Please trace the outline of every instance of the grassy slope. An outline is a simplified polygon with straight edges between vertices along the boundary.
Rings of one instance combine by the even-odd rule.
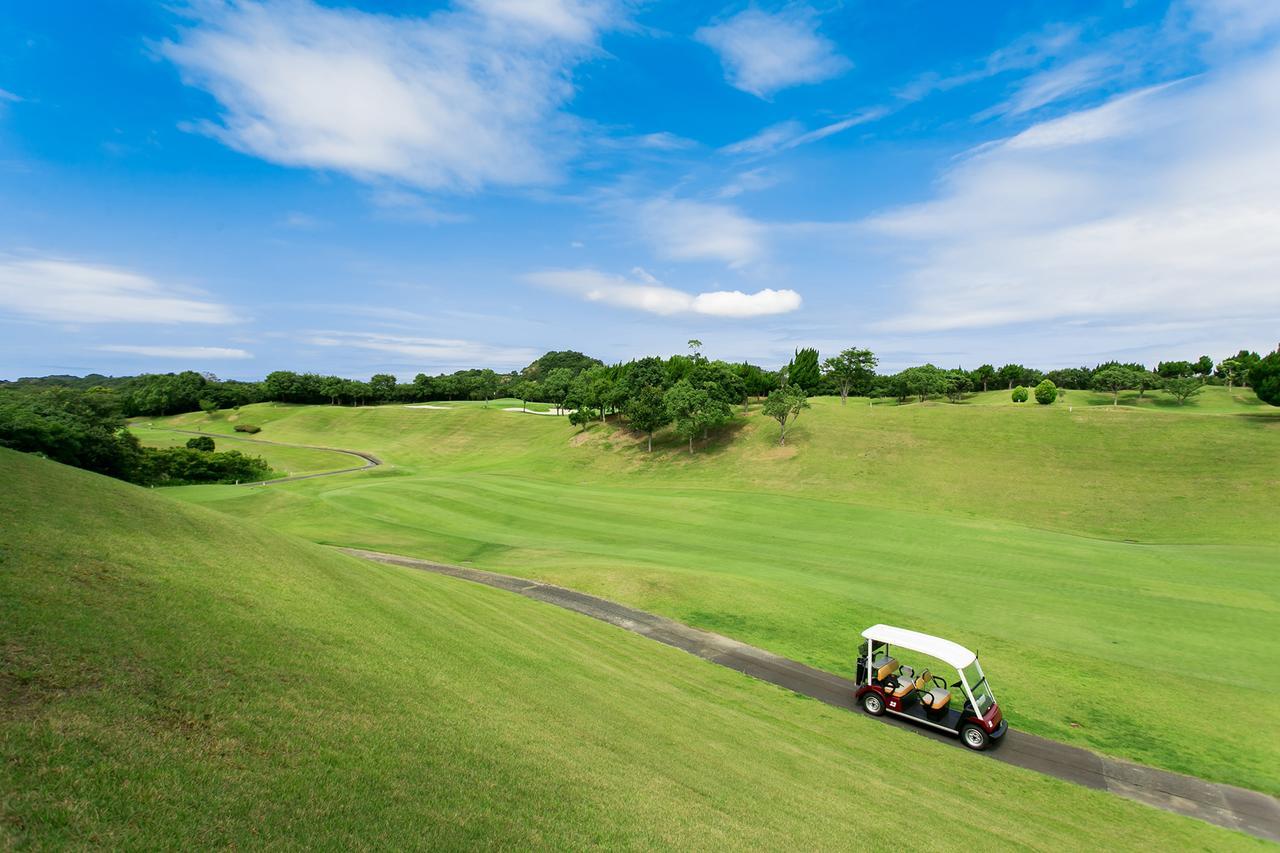
[[[1274,555],[1280,531],[1271,514],[1280,496],[1280,418],[1254,414],[1186,416],[1199,403],[1221,407],[1209,391],[1183,412],[1086,406],[1074,391],[1067,407],[997,405],[995,391],[968,405],[883,406],[820,400],[803,415],[790,448],[774,447],[775,425],[753,414],[732,443],[713,444],[691,460],[671,442],[649,457],[634,438],[599,425],[578,439],[563,420],[490,412],[258,406],[252,415],[273,438],[372,449],[393,465],[378,471],[250,494],[220,487],[195,487],[178,494],[315,539],[461,562],[552,580],[682,619],[830,669],[848,672],[857,630],[874,621],[900,623],[954,637],[979,648],[1012,721],[1025,729],[1165,767],[1273,792],[1280,790],[1280,743],[1255,735],[1280,723],[1276,645],[1280,622]],[[1204,714],[1205,699],[1234,689],[1245,672],[1254,700],[1214,704],[1214,714]],[[1196,668],[1209,645],[1232,661],[1218,673]],[[1185,701],[1153,704],[1150,696],[1173,688]]]
[[[250,455],[262,457],[278,476],[302,475],[357,467],[362,461],[345,454],[325,450],[254,444],[239,440],[230,435],[225,440],[216,440],[218,451],[234,450]],[[144,446],[161,448],[185,445],[193,436],[160,428],[152,428],[147,420],[131,424],[130,429]],[[232,432],[228,429],[219,432]]]
[[[1006,766],[805,700],[600,623],[495,590],[352,559],[98,476],[0,449],[6,497],[0,513],[0,846],[170,848],[198,846],[579,847],[799,848],[900,845],[902,814],[919,827],[945,826],[948,844],[1218,849],[1254,844],[1242,836]],[[896,772],[885,773],[885,755],[910,756]],[[906,771],[928,766],[928,783]]]

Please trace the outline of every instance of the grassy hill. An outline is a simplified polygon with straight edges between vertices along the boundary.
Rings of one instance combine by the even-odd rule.
[[[1279,594],[1274,556],[1280,535],[1273,508],[1280,503],[1280,418],[1242,402],[1236,415],[1209,392],[1181,409],[1079,404],[1088,392],[1070,392],[1065,406],[1014,406],[980,394],[973,405],[868,405],[868,401],[815,400],[786,448],[776,447],[776,425],[753,413],[691,458],[674,439],[647,455],[640,439],[605,424],[578,435],[561,419],[502,412],[500,404],[449,409],[258,406],[244,409],[268,438],[370,450],[391,464],[371,472],[251,491],[229,487],[191,487],[171,494],[312,539],[469,564],[556,582],[661,613],[836,671],[849,673],[857,631],[879,620],[950,636],[978,648],[1014,726],[1162,767],[1280,793],[1280,742],[1255,736],[1280,724]],[[228,418],[197,415],[171,419],[174,424],[229,431]],[[1249,701],[1217,701],[1237,688],[1243,672],[1249,680]],[[1207,647],[1228,665],[1204,668]],[[1172,690],[1178,701],[1152,702]]]
[[[0,477],[6,485],[0,525],[0,847],[431,847],[816,848],[913,844],[904,814],[930,847],[939,826],[948,844],[1144,848],[1253,846],[1246,837],[1024,771],[800,698],[603,624],[497,590],[353,559],[150,491],[0,449]]]

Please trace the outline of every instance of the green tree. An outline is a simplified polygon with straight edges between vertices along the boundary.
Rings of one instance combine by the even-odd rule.
[[[1228,391],[1231,391],[1234,385],[1240,383],[1246,379],[1245,372],[1240,362],[1233,358],[1229,358],[1222,361],[1217,367],[1215,374],[1225,380]]]
[[[798,417],[801,411],[810,405],[801,386],[797,385],[788,385],[787,387],[773,391],[769,395],[762,410],[765,415],[777,421],[780,425],[779,446],[785,445],[786,432]]]
[[[198,404],[201,410],[207,415],[212,416],[219,410],[219,403],[215,400],[206,398],[198,400]]]
[[[538,388],[537,383],[527,380],[520,379],[514,382],[510,386],[510,393],[522,401],[522,410],[527,411],[527,402],[538,394]]]
[[[697,434],[704,429],[706,411],[710,403],[710,397],[706,389],[696,387],[687,379],[683,379],[673,385],[664,393],[664,403],[677,435],[688,440],[690,454],[694,452],[693,441]]]
[[[838,389],[842,405],[847,404],[847,398],[852,390],[865,390],[869,385],[878,361],[874,354],[869,349],[848,348],[836,356],[827,358],[822,365],[823,374],[833,379]]]
[[[1249,383],[1259,399],[1273,406],[1280,406],[1280,349],[1259,360],[1249,373]]]
[[[1049,379],[1044,379],[1034,388],[1034,395],[1037,402],[1042,405],[1048,405],[1053,403],[1056,399],[1058,395],[1058,390],[1056,385]]]
[[[997,378],[995,368],[989,364],[983,364],[973,371],[972,378],[975,385],[980,384],[983,392],[987,392],[989,384]]]
[[[920,366],[908,368],[899,374],[903,389],[910,395],[917,396],[922,403],[929,397],[945,393],[947,382],[946,373],[932,364],[927,364]]]
[[[701,352],[703,342],[697,339],[689,339],[687,344],[695,361],[702,359]]]
[[[548,401],[554,403],[558,414],[564,407],[564,403],[568,395],[574,376],[573,372],[568,368],[560,367],[549,371],[541,383],[544,392]]]
[[[1195,364],[1195,371],[1197,375],[1207,378],[1211,375],[1214,369],[1214,361],[1207,355],[1202,355]]]
[[[951,402],[959,402],[963,400],[964,396],[972,390],[973,382],[970,374],[960,369],[943,372],[943,392]]]
[[[1136,388],[1144,379],[1134,369],[1115,364],[1102,368],[1093,375],[1093,385],[1095,389],[1113,393],[1113,405],[1118,405],[1118,395],[1120,391]]]
[[[788,367],[787,385],[796,385],[807,392],[815,391],[820,384],[819,353],[815,348],[804,348],[795,350],[794,358]]]
[[[394,399],[397,386],[396,376],[389,374],[374,374],[368,382],[370,398],[375,402],[386,402]],[[322,379],[320,387],[324,387]]]
[[[474,372],[474,377],[472,389],[472,394],[483,400],[486,408],[489,402],[497,393],[499,386],[499,379],[496,373],[491,369],[483,369]]]
[[[1007,364],[998,369],[996,376],[1002,381],[1007,382],[1007,390],[1012,390],[1014,384],[1022,382],[1028,369],[1019,364]]]
[[[667,371],[663,360],[657,357],[649,356],[638,360],[626,365],[623,384],[629,398],[637,394],[643,389],[648,388],[661,389],[665,387],[667,379]]]
[[[652,433],[671,422],[671,417],[661,389],[655,386],[645,386],[630,397],[625,404],[624,414],[632,428],[646,434],[648,442],[648,452],[652,451]]]
[[[208,436],[198,436],[187,440],[185,444],[186,447],[194,450],[206,452],[213,452],[217,449],[213,438]]]
[[[1203,390],[1204,380],[1198,376],[1181,377],[1166,379],[1163,384],[1164,390],[1178,400],[1179,405],[1184,405],[1188,399],[1198,394]]]
[[[1025,386],[1019,385],[1012,389],[1011,394],[1011,398],[1014,403],[1022,403],[1028,401],[1028,390]]]

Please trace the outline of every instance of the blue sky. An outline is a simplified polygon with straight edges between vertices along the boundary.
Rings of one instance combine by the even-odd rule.
[[[546,349],[576,348],[609,360],[680,351],[695,336],[709,355],[777,366],[798,346],[870,346],[889,370],[928,360],[948,366],[1019,360],[1045,368],[1118,358],[1148,360],[1273,349],[1280,333],[1280,4],[1271,0],[1098,0],[1091,2],[622,3],[611,0],[467,0],[463,2],[142,2],[8,4],[0,24],[0,376],[193,369],[249,379],[283,367],[360,376],[478,367],[518,368]]]

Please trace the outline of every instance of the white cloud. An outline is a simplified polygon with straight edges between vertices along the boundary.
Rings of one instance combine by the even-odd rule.
[[[57,259],[9,260],[0,258],[0,308],[21,316],[58,323],[180,323],[225,324],[236,320],[228,306],[190,298],[143,275],[124,270]]]
[[[686,150],[698,146],[695,141],[664,131],[646,134],[635,137],[629,141],[640,147],[658,151],[667,151]]]
[[[1184,0],[1179,5],[1181,10],[1188,19],[1189,26],[1209,35],[1217,48],[1231,49],[1267,38],[1280,30],[1280,4],[1272,0]]]
[[[1247,309],[1258,317],[1280,314],[1280,51],[1269,56],[1188,80],[1127,95],[1096,108],[1037,125],[1012,138],[979,151],[946,174],[936,200],[895,210],[864,223],[882,245],[887,237],[910,268],[900,282],[912,306],[885,327],[918,332],[1035,321],[1116,319],[1149,322],[1197,319],[1206,323]]]
[[[140,345],[104,345],[96,348],[101,351],[130,354],[148,357],[188,360],[238,360],[253,358],[252,354],[242,349],[204,346],[162,346]]]
[[[401,18],[322,6],[308,0],[270,0],[260,3],[212,2],[195,5],[196,21],[175,41],[163,43],[159,51],[179,66],[187,83],[208,90],[222,105],[221,121],[201,123],[198,128],[236,149],[283,165],[338,170],[364,180],[391,179],[426,188],[472,189],[488,184],[523,185],[553,180],[563,159],[574,150],[575,122],[561,110],[574,91],[568,73],[597,50],[597,35],[621,16],[610,0],[476,0],[420,18]]]
[[[753,136],[720,148],[723,153],[748,156],[765,155],[787,150],[822,140],[856,126],[878,120],[888,114],[888,109],[881,107],[873,107],[841,120],[827,124],[811,131],[798,121],[788,121],[769,126]]]
[[[551,270],[529,274],[525,278],[532,283],[574,294],[588,301],[661,315],[695,314],[736,319],[744,319],[786,313],[799,309],[802,301],[799,293],[789,289],[763,289],[750,294],[739,291],[714,291],[692,294],[667,286],[642,269],[636,268],[630,278],[589,269]]]
[[[804,125],[800,121],[790,120],[769,126],[752,136],[721,148],[722,152],[735,155],[757,155],[776,151],[800,136],[806,131]]]
[[[641,205],[636,212],[636,224],[642,235],[663,258],[688,261],[707,260],[723,261],[731,267],[742,267],[760,258],[764,252],[765,226],[730,205],[681,199],[659,198]]]
[[[839,76],[851,68],[853,63],[836,52],[834,44],[817,32],[817,14],[804,6],[792,6],[780,12],[772,14],[756,9],[748,9],[721,23],[704,27],[695,32],[695,38],[715,50],[720,56],[728,82],[737,89],[765,98],[780,90],[801,84],[816,83]]]
[[[24,99],[17,95],[7,90],[0,88],[0,101],[4,101],[16,103],[24,101]]]
[[[539,353],[531,348],[498,346],[460,339],[420,337],[367,332],[321,331],[307,335],[303,342],[316,346],[369,350],[409,358],[426,366],[468,366],[519,367],[532,361]]]
[[[1094,89],[1107,80],[1115,79],[1124,69],[1124,64],[1105,53],[1093,53],[1031,75],[1019,83],[1014,94],[1005,102],[977,115],[980,119],[992,115],[1019,116],[1068,97]]]

